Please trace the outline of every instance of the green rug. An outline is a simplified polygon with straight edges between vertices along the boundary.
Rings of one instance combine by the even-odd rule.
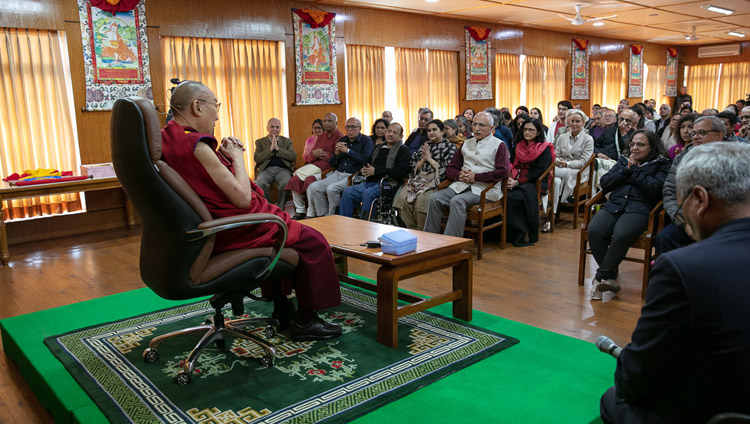
[[[293,422],[347,422],[517,343],[515,339],[431,313],[416,313],[399,320],[399,348],[393,349],[376,342],[376,298],[368,292],[342,287],[342,305],[327,311],[326,319],[342,325],[343,336],[329,341],[295,343],[280,334],[267,339],[277,348],[275,367],[262,367],[257,360],[265,354],[258,346],[244,339],[227,339],[226,349],[208,348],[199,358],[189,387],[177,385],[172,381],[201,335],[185,336],[165,341],[159,348],[159,359],[154,363],[143,362],[142,353],[152,337],[201,324],[214,313],[212,307],[205,301],[159,311],[120,321],[93,326],[45,339],[45,343],[102,410],[111,422],[249,422],[260,423]],[[247,317],[270,316],[272,304],[246,299]],[[262,337],[263,327],[247,329]]]
[[[613,384],[614,359],[600,353],[592,343],[551,332],[475,310],[472,325],[515,336],[523,341],[514,347],[452,374],[353,421],[358,424],[392,423],[431,424],[474,422],[497,423],[543,423],[548,424],[599,423],[599,399],[604,391]],[[187,303],[161,299],[148,288],[142,289],[0,320],[0,331],[6,356],[13,361],[44,407],[49,410],[57,424],[66,423],[104,424],[109,421],[42,341],[47,337],[104,322],[109,322]],[[451,316],[451,304],[444,304],[429,310],[446,316]]]

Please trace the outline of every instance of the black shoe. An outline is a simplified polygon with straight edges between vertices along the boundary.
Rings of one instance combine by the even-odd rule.
[[[297,213],[291,217],[293,218],[291,219],[296,220],[302,220],[306,218],[306,215],[303,213]]]
[[[293,321],[296,315],[296,309],[293,303],[289,302],[288,306],[285,306],[279,310],[275,308],[271,316],[274,319],[278,321],[277,332],[283,332],[287,330],[291,327]]]
[[[341,327],[337,324],[327,322],[316,316],[309,324],[302,326],[295,322],[291,324],[291,339],[294,341],[310,341],[331,339],[339,336],[342,332]]]

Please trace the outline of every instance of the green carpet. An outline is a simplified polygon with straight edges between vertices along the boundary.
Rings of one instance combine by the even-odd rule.
[[[613,359],[600,353],[592,344],[487,314],[475,311],[473,325],[516,337],[523,342],[499,355],[495,355],[438,381],[357,419],[357,423],[407,422],[416,423],[492,422],[497,423],[588,423],[599,422],[598,404],[600,395],[611,385],[615,363]],[[46,337],[105,322],[113,321],[190,302],[177,302],[162,300],[146,288],[132,292],[110,296],[63,307],[0,320],[4,348],[7,355],[15,362],[43,405],[49,409],[57,423],[107,423],[106,418],[42,341]],[[451,305],[442,305],[430,310],[450,317]],[[122,301],[126,298],[130,301],[125,306]]]

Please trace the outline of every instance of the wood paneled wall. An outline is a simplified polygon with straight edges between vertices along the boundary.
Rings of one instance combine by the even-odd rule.
[[[336,34],[337,61],[341,104],[328,106],[294,106],[295,84],[292,20],[291,8],[316,8],[315,4],[302,1],[280,0],[267,1],[255,0],[146,0],[146,19],[148,27],[151,73],[155,102],[163,113],[166,101],[159,37],[164,36],[182,36],[272,40],[285,42],[289,136],[294,140],[296,150],[302,151],[305,139],[310,135],[312,121],[328,112],[337,113],[341,127],[346,117],[346,98],[344,53],[346,44],[358,44],[450,50],[459,52],[459,112],[468,107],[478,110],[494,105],[494,101],[465,101],[465,48],[464,25],[488,26],[488,24],[457,19],[439,18],[382,10],[335,6],[325,7],[326,11],[337,13]],[[83,112],[85,89],[80,27],[76,0],[4,0],[0,26],[7,27],[63,30],[67,32],[78,133],[82,163],[110,162],[109,135],[109,112]],[[500,25],[489,25],[493,29],[492,52],[567,58],[569,64],[572,34]],[[628,62],[628,41],[585,36],[590,42],[590,60],[612,60]],[[115,196],[89,196],[89,210],[98,211],[67,218],[69,232],[75,232],[77,227],[90,231],[89,222],[98,220],[92,214],[122,207],[112,200]],[[32,222],[19,226],[13,223],[8,227],[11,243],[41,238],[52,224],[39,225]],[[666,46],[645,43],[645,63],[665,64]],[[566,72],[566,88],[570,91],[570,66]],[[101,220],[111,226],[112,211]],[[590,108],[590,101],[578,101],[586,111]],[[117,224],[125,225],[124,213],[114,218],[123,220]],[[54,221],[62,218],[52,218],[44,221]]]

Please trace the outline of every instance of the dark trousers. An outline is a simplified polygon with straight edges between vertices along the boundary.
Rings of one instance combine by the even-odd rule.
[[[654,241],[655,248],[657,256],[667,252],[693,243],[694,242],[686,233],[683,229],[673,224],[669,224],[664,227],[657,235]]]
[[[627,213],[613,214],[602,209],[592,219],[588,227],[589,241],[592,253],[599,267],[596,272],[596,279],[600,281],[606,279],[612,279],[616,278],[618,266],[625,257],[632,243],[647,229],[649,216],[637,213]]]
[[[610,387],[603,395],[600,402],[600,412],[602,421],[606,424],[623,424],[642,423],[659,424],[665,422],[659,415],[652,411],[643,408],[633,404],[628,403],[623,399],[616,396],[614,387]]]

